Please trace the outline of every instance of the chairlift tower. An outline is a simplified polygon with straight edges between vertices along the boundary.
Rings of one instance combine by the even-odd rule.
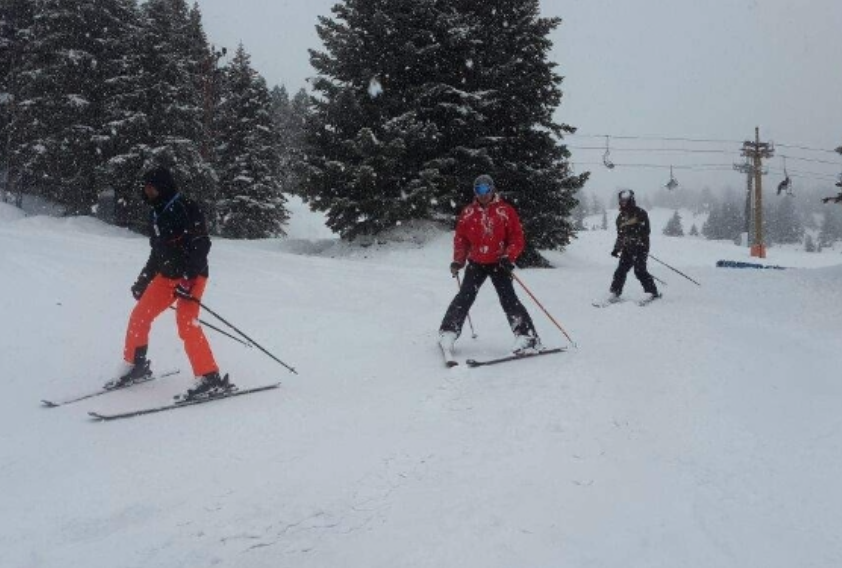
[[[839,175],[839,180],[835,185],[838,187],[842,188],[842,174]],[[842,157],[842,146],[840,146],[835,149],[835,152],[839,153]]]
[[[746,158],[745,162],[741,164],[733,164],[735,170],[746,175],[746,197],[744,213],[745,219],[745,228],[747,243],[748,247],[753,244],[752,235],[752,202],[753,180],[753,166],[750,160]]]
[[[755,141],[745,141],[740,154],[751,161],[754,179],[755,198],[754,205],[754,222],[755,236],[750,253],[752,257],[766,258],[766,249],[763,236],[762,193],[762,177],[763,173],[762,160],[770,158],[774,155],[774,148],[771,143],[760,142],[759,127],[755,127]]]

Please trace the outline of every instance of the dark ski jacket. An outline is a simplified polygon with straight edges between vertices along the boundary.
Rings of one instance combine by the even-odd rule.
[[[198,204],[179,193],[160,194],[154,204],[149,218],[151,251],[148,261],[138,279],[148,284],[157,274],[172,279],[192,279],[198,276],[208,276],[208,264],[207,259],[211,244],[204,216]]]
[[[621,210],[616,220],[617,234],[617,238],[614,247],[614,252],[648,253],[650,244],[650,224],[647,212],[641,208],[635,205],[630,205]]]

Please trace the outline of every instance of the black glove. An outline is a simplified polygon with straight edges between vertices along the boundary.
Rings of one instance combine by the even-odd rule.
[[[619,257],[620,253],[620,250],[616,249],[615,249],[610,253],[612,257]]]
[[[460,270],[464,267],[464,263],[459,263],[454,261],[450,265],[450,270],[453,277],[456,277],[459,271]]]
[[[507,257],[503,257],[499,259],[498,264],[502,269],[508,273],[513,272],[515,268],[515,264]]]
[[[193,299],[192,293],[192,289],[195,284],[195,279],[183,278],[175,288],[174,293],[177,297],[185,299]]]
[[[149,285],[149,281],[143,278],[139,278],[131,287],[131,291],[132,295],[136,300],[140,300],[140,299]]]

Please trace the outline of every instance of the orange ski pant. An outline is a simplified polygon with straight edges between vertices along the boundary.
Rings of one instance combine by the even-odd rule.
[[[213,372],[217,372],[218,368],[207,340],[198,321],[200,305],[196,302],[176,297],[174,292],[181,279],[168,279],[158,274],[149,285],[132,311],[127,328],[124,351],[124,360],[130,363],[134,362],[134,355],[137,347],[147,346],[152,322],[176,300],[176,318],[179,335],[183,341],[185,350],[191,365],[194,376],[200,376]],[[208,279],[199,275],[190,293],[194,298],[201,299]]]

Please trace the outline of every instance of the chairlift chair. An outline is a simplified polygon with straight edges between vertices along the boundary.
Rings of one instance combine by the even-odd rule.
[[[676,179],[673,174],[673,168],[674,167],[670,166],[670,179],[665,185],[666,188],[671,191],[677,188],[679,185],[678,181]]]
[[[605,152],[603,158],[603,162],[606,168],[612,169],[616,166],[610,159],[609,139],[610,137],[606,135],[606,147]]]
[[[785,195],[791,196],[793,195],[792,188],[792,181],[787,171],[786,164],[786,156],[782,155],[784,175],[785,176],[784,180],[779,183],[777,189],[777,195],[781,195],[782,192],[785,192]]]

